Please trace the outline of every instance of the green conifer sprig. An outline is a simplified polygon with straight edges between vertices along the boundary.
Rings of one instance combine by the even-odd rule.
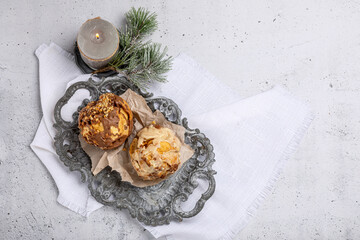
[[[154,13],[151,13],[145,9],[143,8],[137,8],[139,9],[132,8],[126,15],[127,26],[132,38],[135,40],[139,39],[151,34],[157,29],[158,25],[156,18],[158,16]]]
[[[150,83],[154,81],[165,82],[166,78],[165,74],[171,69],[172,61],[172,57],[166,56],[167,48],[162,48],[160,44],[149,41],[144,41],[145,37],[156,31],[158,25],[155,13],[151,13],[147,10],[143,8],[132,8],[126,15],[126,26],[123,31],[119,31],[119,35],[120,39],[119,44],[119,51],[115,57],[109,65],[118,72],[127,76],[129,80],[142,89],[145,89],[149,87]]]

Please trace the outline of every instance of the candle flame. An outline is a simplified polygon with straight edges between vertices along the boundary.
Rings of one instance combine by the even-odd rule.
[[[99,39],[100,37],[98,33],[96,33],[96,38]]]

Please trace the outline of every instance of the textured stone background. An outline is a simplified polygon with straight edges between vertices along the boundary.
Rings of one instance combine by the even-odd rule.
[[[316,114],[316,118],[294,157],[289,160],[275,188],[247,227],[237,235],[237,239],[360,239],[360,76],[360,0],[318,0],[222,1],[218,0],[148,1],[64,1],[1,1],[0,6],[0,214],[0,239],[151,239],[150,235],[124,213],[105,207],[95,212],[87,219],[64,208],[56,202],[57,189],[50,175],[29,147],[42,115],[40,108],[38,74],[38,63],[33,51],[41,44],[52,41],[71,52],[78,28],[88,18],[100,16],[120,26],[125,12],[132,6],[144,6],[158,13],[159,29],[152,39],[169,46],[171,55],[186,52],[244,97],[253,95],[270,88],[276,84],[282,85],[311,105]]]

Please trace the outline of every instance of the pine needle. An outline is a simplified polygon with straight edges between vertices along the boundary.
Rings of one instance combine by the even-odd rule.
[[[153,33],[157,28],[158,24],[156,19],[157,15],[155,13],[151,13],[147,10],[143,8],[138,8],[137,10],[133,7],[126,15],[126,19],[129,32],[129,33],[134,40],[137,40],[142,38]]]
[[[167,48],[161,48],[161,44],[153,43],[150,41],[143,42],[144,38],[152,33],[156,30],[158,25],[155,13],[151,13],[147,10],[143,8],[132,8],[126,15],[126,19],[127,25],[123,31],[119,31],[120,40],[119,45],[119,51],[115,57],[109,65],[127,76],[129,80],[133,82],[137,86],[142,89],[147,89],[152,81],[165,82],[166,78],[165,74],[171,69],[172,57],[166,56]]]

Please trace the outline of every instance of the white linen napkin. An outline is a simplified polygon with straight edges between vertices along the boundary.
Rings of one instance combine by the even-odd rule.
[[[242,229],[271,189],[279,174],[284,161],[289,158],[296,148],[311,122],[312,116],[307,106],[292,96],[281,87],[276,87],[268,91],[246,99],[241,99],[238,95],[215,78],[188,56],[182,54],[174,59],[173,69],[168,75],[168,84],[155,84],[151,90],[155,95],[168,97],[174,100],[182,110],[184,117],[188,117],[190,127],[199,129],[207,135],[214,147],[216,161],[213,167],[217,172],[215,176],[216,182],[216,192],[206,203],[202,211],[196,216],[179,223],[173,222],[169,225],[154,227],[144,226],[156,237],[164,236],[168,239],[230,239]],[[58,99],[64,94],[65,88],[75,82],[87,80],[90,75],[82,75],[74,62],[73,56],[52,43],[48,46],[42,44],[36,52],[40,63],[40,82],[41,102],[44,115],[31,147],[53,176],[59,190],[58,202],[72,210],[86,216],[102,206],[91,197],[87,188],[86,184],[80,182],[80,175],[75,172],[70,172],[59,160],[54,150],[53,139],[55,132],[53,128],[53,109]],[[83,100],[86,90],[74,97],[73,107],[79,106],[74,102]],[[194,205],[196,198],[184,203],[184,207],[190,210]],[[201,184],[197,189],[197,196],[206,190],[206,186]],[[71,115],[73,111],[69,108],[66,113]]]
[[[79,173],[70,171],[59,159],[53,144],[56,131],[53,127],[54,121],[54,108],[56,103],[63,95],[66,89],[66,84],[70,81],[82,74],[81,70],[76,66],[73,56],[65,51],[52,42],[49,46],[43,44],[37,49],[35,53],[39,60],[40,92],[43,117],[33,141],[30,146],[51,174],[58,188],[59,193],[57,201],[64,206],[84,216],[103,206],[95,200],[90,194],[86,184],[81,182]],[[82,76],[84,80],[89,77]]]

